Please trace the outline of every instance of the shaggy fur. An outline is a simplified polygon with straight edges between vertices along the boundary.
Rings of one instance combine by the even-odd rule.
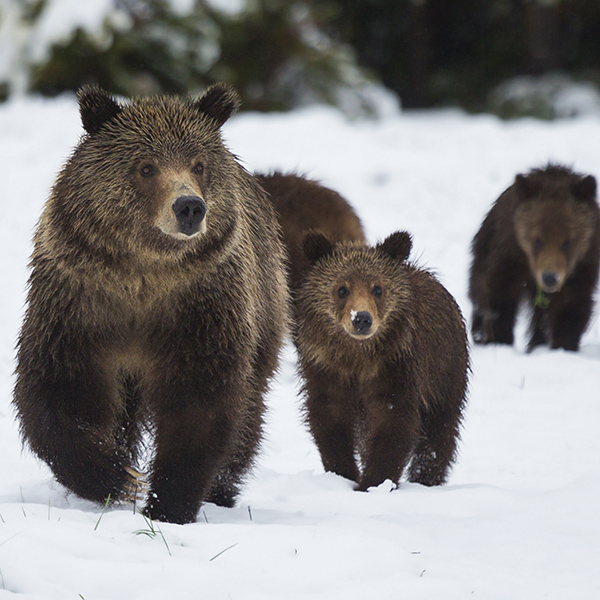
[[[431,274],[406,262],[411,248],[410,236],[403,232],[394,234],[374,248],[360,243],[332,243],[320,234],[309,234],[304,241],[305,254],[312,264],[297,297],[295,338],[306,400],[306,416],[325,468],[357,482],[357,489],[364,490],[390,479],[396,484],[408,466],[408,480],[426,485],[443,484],[455,456],[467,386],[468,356],[466,337],[462,316],[453,298]]]
[[[577,174],[565,167],[550,165],[543,169],[536,169],[525,175],[517,175],[515,182],[497,200],[484,220],[473,241],[469,293],[473,304],[472,333],[475,342],[512,344],[515,320],[519,303],[524,300],[532,309],[531,331],[529,350],[540,344],[576,351],[591,316],[593,305],[593,295],[598,279],[600,255],[600,209],[596,201],[596,181],[593,176]]]
[[[353,209],[345,199],[336,192],[312,180],[293,174],[282,174],[277,172],[269,175],[257,175],[258,181],[268,194],[275,208],[284,236],[284,243],[289,255],[289,266],[290,286],[293,293],[298,290],[310,265],[304,254],[302,243],[307,231],[318,231],[334,242],[349,241],[366,242],[360,220]]]
[[[84,88],[79,95],[82,122],[87,133],[58,177],[35,234],[27,311],[20,335],[14,401],[24,440],[52,469],[58,481],[82,497],[99,502],[128,498],[137,482],[129,469],[137,466],[141,432],[148,425],[155,436],[145,511],[151,518],[180,523],[193,521],[202,501],[209,500],[230,507],[255,456],[261,436],[264,407],[263,396],[275,367],[287,322],[287,296],[280,231],[272,207],[253,177],[246,173],[221,141],[220,128],[238,106],[237,94],[223,85],[216,85],[198,100],[164,97],[136,100],[122,106],[100,89]]]

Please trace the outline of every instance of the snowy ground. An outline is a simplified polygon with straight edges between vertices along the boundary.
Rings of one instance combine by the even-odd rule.
[[[459,460],[446,487],[431,489],[407,483],[391,493],[385,484],[369,493],[353,492],[350,482],[323,472],[317,452],[299,418],[293,348],[286,347],[280,375],[273,387],[263,456],[236,509],[205,505],[195,524],[150,526],[128,506],[112,508],[101,516],[102,508],[73,497],[53,481],[48,469],[22,449],[10,404],[15,340],[22,314],[31,234],[53,179],[82,132],[73,98],[50,101],[26,100],[0,105],[0,256],[3,291],[0,297],[0,599],[19,594],[26,600],[172,599],[402,599],[596,600],[600,586],[600,434],[600,323],[595,318],[578,354],[542,349],[525,356],[522,337],[515,348],[473,348],[470,396]],[[395,115],[378,122],[348,122],[331,109],[313,109],[293,114],[237,116],[224,129],[230,147],[250,170],[294,169],[311,175],[344,194],[357,209],[373,242],[400,228],[412,231],[418,263],[435,270],[469,316],[466,291],[470,241],[488,207],[518,172],[555,160],[600,176],[600,117],[545,123],[528,120],[506,124],[488,116],[468,117],[456,112]]]

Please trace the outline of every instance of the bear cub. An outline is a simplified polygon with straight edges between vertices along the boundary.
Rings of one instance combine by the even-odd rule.
[[[85,134],[57,179],[35,234],[27,309],[19,340],[14,403],[25,442],[50,466],[57,480],[79,496],[98,502],[131,498],[138,484],[138,460],[143,431],[150,430],[153,439],[145,512],[153,519],[179,523],[193,522],[203,500],[231,507],[259,448],[265,407],[263,397],[276,366],[288,318],[288,296],[280,231],[272,206],[252,176],[244,170],[222,141],[220,129],[239,105],[236,93],[225,84],[216,84],[197,100],[162,97],[135,100],[122,105],[99,88],[82,88],[78,97]]]
[[[320,233],[307,233],[303,244],[305,255],[311,265],[298,292],[295,305],[294,339],[298,352],[308,425],[320,452],[324,468],[356,482],[358,490],[366,490],[388,479],[397,484],[406,468],[409,481],[431,486],[443,484],[455,458],[462,414],[465,406],[469,364],[466,333],[461,313],[453,298],[431,274],[407,262],[413,242],[407,232],[396,232],[374,248],[359,242],[333,243]]]
[[[491,343],[512,344],[514,326],[519,305],[524,300],[532,310],[528,351],[542,344],[575,352],[592,314],[594,292],[598,280],[600,257],[600,208],[596,200],[596,179],[590,175],[579,174],[564,166],[549,165],[517,176],[514,183],[496,200],[473,240],[469,292],[473,307],[471,331],[475,342],[483,344]]]
[[[322,185],[318,182],[296,174],[275,172],[270,174],[256,174],[257,178],[273,204],[284,235],[284,244],[289,256],[289,280],[292,296],[298,290],[310,265],[304,254],[302,243],[307,231],[320,231],[333,242],[350,241],[366,242],[361,221],[349,203],[337,192]]]

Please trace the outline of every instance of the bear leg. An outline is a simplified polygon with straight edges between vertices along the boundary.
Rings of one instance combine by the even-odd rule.
[[[546,330],[547,326],[547,314],[546,310],[535,306],[530,327],[530,339],[527,346],[527,352],[532,352],[537,347],[541,345],[545,345],[547,342]]]
[[[485,281],[475,286],[472,282],[470,292],[474,308],[471,328],[474,342],[484,344],[492,343],[512,345],[514,340],[513,333],[519,301],[524,291],[519,278],[520,273],[512,274],[509,267],[505,265],[504,269],[497,268],[485,274]]]
[[[353,425],[346,417],[344,407],[331,404],[319,398],[313,398],[311,402],[307,403],[309,427],[320,454],[325,471],[335,473],[356,483],[359,479],[359,471],[356,463],[354,442]]]
[[[149,490],[144,512],[152,519],[162,521],[182,524],[195,521],[198,510],[229,452],[235,422],[224,408],[203,405],[198,399],[189,400],[182,405],[171,406],[170,410],[164,410],[156,417],[155,455],[149,480]]]
[[[491,314],[491,311],[485,311],[478,307],[475,307],[472,313],[471,328],[472,337],[475,343],[482,344],[487,344],[492,342],[494,338],[493,327],[493,319],[498,317],[495,315]]]
[[[305,403],[307,423],[320,454],[324,469],[356,482],[359,480],[359,471],[356,463],[355,452],[355,408],[352,403],[353,392],[340,382],[320,371],[305,369]]]
[[[556,349],[561,348],[571,351],[579,350],[580,339],[587,327],[592,313],[593,303],[593,288],[589,289],[590,285],[584,286],[582,280],[574,284],[568,283],[559,293],[558,297],[553,298],[548,309],[548,315],[551,343],[551,348]]]
[[[14,400],[21,422],[22,435],[34,452],[50,466],[57,480],[80,497],[103,504],[110,496],[111,502],[130,496],[136,484],[127,470],[130,466],[128,454],[120,444],[118,430],[119,420],[116,397],[116,385],[112,385],[93,367],[94,361],[80,358],[77,362],[80,366],[79,370],[67,371],[62,365],[71,363],[68,359],[48,365],[43,358],[33,361],[35,368],[29,369],[26,359],[20,360]],[[21,351],[22,355],[28,354],[23,345]],[[46,354],[46,361],[52,360]]]
[[[143,406],[141,388],[138,380],[130,375],[126,375],[122,377],[120,393],[122,404],[122,410],[118,432],[119,445],[126,451],[128,456],[130,465],[135,465],[138,459],[139,452],[142,442],[142,423],[146,422],[141,414]]]
[[[243,419],[243,423],[239,429],[235,447],[231,460],[220,469],[212,484],[211,488],[205,500],[224,507],[233,507],[240,492],[240,487],[244,478],[253,466],[262,438],[264,408],[263,395],[259,393],[246,411]]]
[[[421,409],[421,427],[422,433],[414,452],[408,471],[408,481],[428,486],[441,485],[445,483],[450,467],[455,460],[460,425],[462,397],[459,403],[453,402],[435,403],[430,407]]]
[[[552,349],[561,349],[572,351],[578,351],[581,337],[586,329],[590,314],[583,316],[579,310],[572,311],[563,311],[557,318],[552,328],[551,337],[552,341],[551,346]]]
[[[418,403],[406,397],[401,399],[396,396],[391,401],[387,398],[374,399],[365,404],[367,431],[367,436],[362,457],[363,467],[363,472],[356,490],[365,491],[371,487],[377,486],[388,479],[397,484],[408,462],[419,435],[419,413],[416,407]]]

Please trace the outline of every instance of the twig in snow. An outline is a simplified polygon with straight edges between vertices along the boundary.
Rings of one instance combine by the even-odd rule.
[[[100,516],[94,528],[94,531],[96,531],[104,514],[106,510],[110,500],[111,494],[109,493],[107,498]]]
[[[227,551],[238,545],[239,544],[235,543],[221,551],[211,558],[209,561],[210,562],[214,560],[223,554]]]
[[[23,493],[21,485],[20,488],[20,493],[22,501],[22,505],[21,506],[24,517],[27,517],[27,515],[23,505],[25,504],[24,496]]]

